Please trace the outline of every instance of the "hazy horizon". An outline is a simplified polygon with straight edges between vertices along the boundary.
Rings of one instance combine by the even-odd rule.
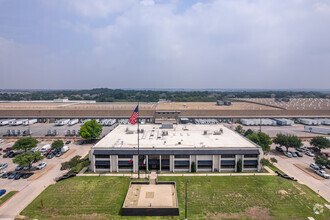
[[[0,89],[70,90],[100,88],[133,88],[138,89],[151,88],[159,90],[169,89],[174,90],[180,89],[197,90],[217,89],[222,90],[286,90],[329,91],[330,73],[330,2],[325,0],[288,1],[254,0],[194,0],[190,1],[176,0],[69,0],[32,0],[28,1],[8,0],[0,0]]]

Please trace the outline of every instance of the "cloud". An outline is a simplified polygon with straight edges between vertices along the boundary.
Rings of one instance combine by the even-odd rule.
[[[138,0],[101,1],[73,0],[68,2],[60,0],[43,2],[46,7],[64,14],[63,18],[57,21],[65,37],[76,40],[73,45],[84,45],[87,38],[90,48],[83,51],[68,47],[66,55],[59,51],[47,51],[41,62],[49,62],[62,72],[57,74],[57,79],[78,78],[80,87],[101,87],[184,88],[328,88],[328,72],[330,65],[330,28],[329,5],[324,1],[301,1],[239,0],[233,1],[221,0],[199,1],[136,1]],[[65,82],[68,89],[72,84]],[[42,55],[32,53],[36,58]],[[85,75],[82,80],[78,75]]]

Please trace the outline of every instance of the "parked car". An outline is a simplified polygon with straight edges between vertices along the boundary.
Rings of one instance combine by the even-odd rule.
[[[323,170],[315,170],[315,173],[321,176],[326,179],[329,179],[330,177],[330,175],[326,172]]]
[[[15,168],[15,171],[20,171],[23,167],[19,165]]]
[[[297,157],[297,154],[294,152],[290,152],[293,157]]]
[[[17,172],[14,178],[16,180],[20,179],[22,175],[20,172]]]
[[[44,162],[43,162],[39,164],[39,166],[38,164],[36,168],[39,169],[45,168],[44,167],[48,164]]]
[[[10,158],[12,158],[16,156],[16,154],[12,151],[11,151],[8,156]]]
[[[62,154],[62,152],[57,152],[55,156],[58,157],[60,157]]]
[[[71,141],[66,141],[65,143],[66,145],[71,143]]]
[[[12,148],[8,147],[4,149],[3,152],[13,151],[12,150]]]
[[[26,179],[33,175],[33,173],[24,173],[22,176],[23,179]]]
[[[16,172],[12,172],[12,173],[9,174],[11,175],[8,175],[8,179],[14,179],[16,175]]]
[[[64,153],[68,151],[69,151],[70,147],[69,149],[69,146],[64,146],[61,148],[61,152]]]
[[[2,139],[0,139],[0,143],[3,143],[5,141]]]
[[[6,171],[0,171],[0,177],[1,177],[8,172]]]
[[[4,164],[0,164],[0,170],[4,169],[8,167],[8,164],[6,163],[2,163]]]
[[[304,152],[304,149],[302,148],[296,148],[296,150],[300,152]]]
[[[51,150],[51,153],[56,154],[56,153],[58,150],[59,149],[55,148]]]
[[[11,151],[7,151],[6,154],[3,155],[3,158],[5,158],[9,157],[10,154],[14,152]]]
[[[328,169],[330,169],[330,164],[327,164],[326,167]]]
[[[290,158],[292,158],[292,154],[289,152],[284,151],[284,155]]]
[[[47,155],[47,159],[52,159],[54,156],[55,155],[51,152]]]
[[[307,155],[311,157],[314,157],[315,155],[309,151],[307,151],[306,154]]]
[[[0,197],[6,193],[6,190],[5,189],[1,189],[0,192]]]
[[[317,164],[313,163],[311,163],[310,166],[312,168],[315,170],[319,170],[320,168]]]
[[[326,169],[326,166],[319,164],[316,163],[316,165],[318,165],[320,169],[324,169],[322,170]]]
[[[294,152],[296,153],[298,157],[303,157],[302,153],[298,152]]]
[[[277,146],[276,145],[276,149],[275,147],[276,151],[281,152],[283,152],[283,149],[281,147]]]
[[[35,152],[40,151],[40,148],[38,147],[37,147],[30,149],[31,152]]]
[[[29,166],[24,166],[23,169],[23,171],[29,170]]]
[[[8,178],[8,176],[12,173],[10,172],[2,174],[1,178],[6,179],[4,178]]]

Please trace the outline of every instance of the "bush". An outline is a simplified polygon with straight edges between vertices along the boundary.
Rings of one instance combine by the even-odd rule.
[[[242,172],[242,161],[240,158],[239,161],[237,163],[237,172]]]
[[[191,172],[194,173],[196,172],[196,164],[197,163],[193,162],[191,164]]]
[[[70,169],[74,167],[79,163],[82,161],[80,160],[81,156],[77,155],[78,156],[73,157],[70,161],[64,162],[60,165],[63,165],[61,166],[61,170],[65,170]]]

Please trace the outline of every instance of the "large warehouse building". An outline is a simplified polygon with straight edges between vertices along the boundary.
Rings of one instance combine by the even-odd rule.
[[[221,125],[168,125],[170,124],[156,125],[140,125],[140,147],[138,151],[137,136],[137,126],[127,125],[120,125],[111,132],[95,145],[91,148],[90,155],[91,166],[90,169],[95,172],[137,172],[139,167],[142,172],[148,170],[157,170],[171,172],[190,172],[192,168],[192,163],[195,163],[197,172],[232,172],[237,171],[237,165],[240,160],[242,163],[243,172],[256,171],[261,169],[260,159],[264,156],[261,147],[253,143],[241,136],[237,133]]]

